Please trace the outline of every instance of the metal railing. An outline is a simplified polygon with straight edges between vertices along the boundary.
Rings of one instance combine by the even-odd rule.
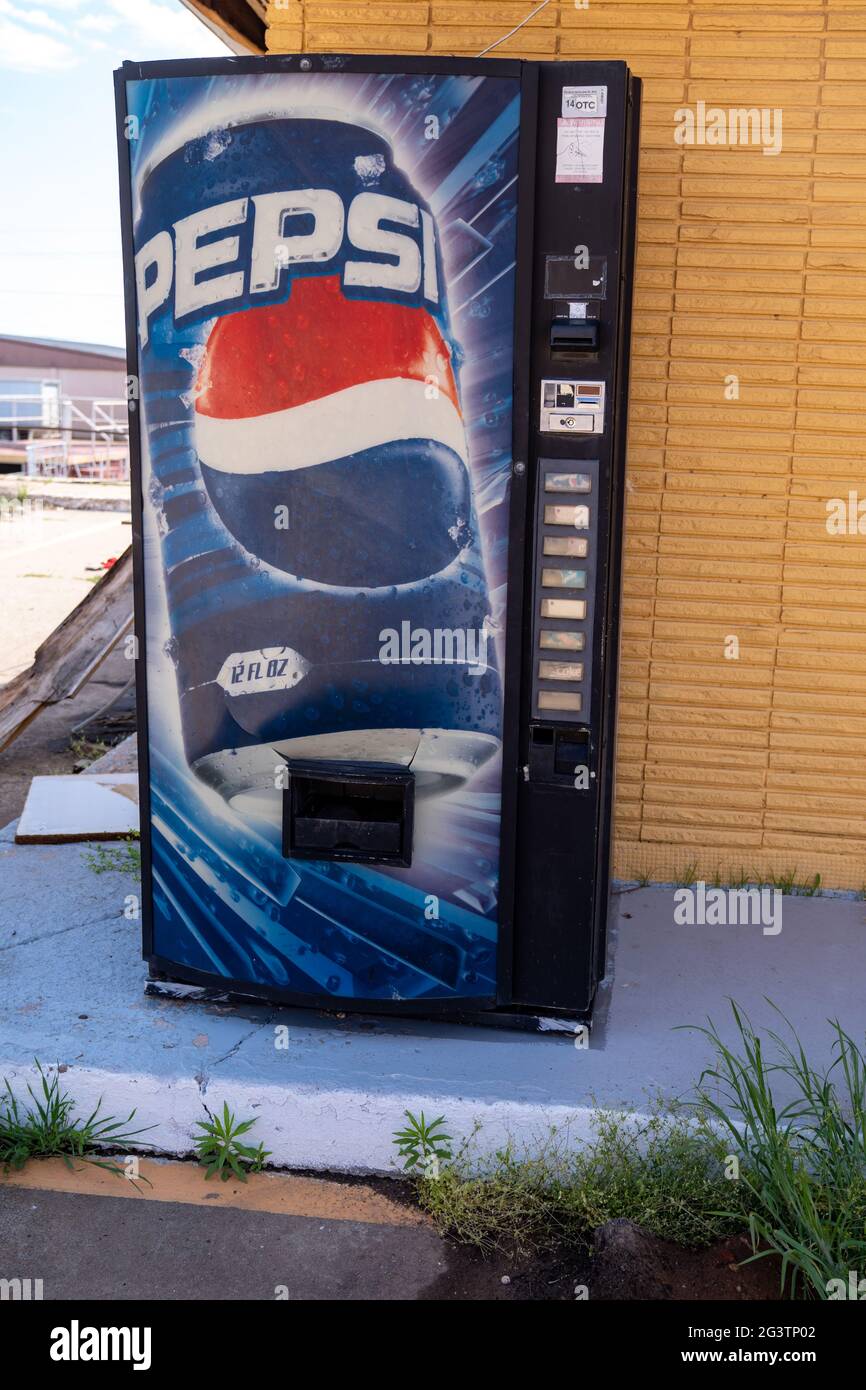
[[[12,429],[14,439],[19,439],[18,430],[31,432],[69,433],[74,437],[111,439],[128,433],[127,402],[121,398],[69,396],[57,397],[38,394],[0,394],[0,429]]]
[[[103,397],[61,397],[32,394],[0,395],[0,451],[13,462],[19,459],[27,476],[74,479],[129,480],[127,403],[123,399]]]
[[[65,439],[54,441],[32,441],[26,444],[26,475],[32,477],[111,481],[127,481],[129,477],[129,455],[127,444],[102,441],[73,441]]]

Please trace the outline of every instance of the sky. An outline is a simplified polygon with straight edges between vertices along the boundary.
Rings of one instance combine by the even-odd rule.
[[[119,345],[124,343],[123,297],[113,82],[112,71],[124,61],[231,55],[229,49],[177,0],[36,0],[0,0],[0,333]]]

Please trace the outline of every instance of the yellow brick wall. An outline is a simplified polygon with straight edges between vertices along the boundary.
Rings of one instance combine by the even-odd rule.
[[[629,442],[624,614],[617,773],[615,873],[671,880],[693,865],[700,877],[820,872],[826,886],[862,888],[866,879],[866,537],[828,535],[826,501],[866,487],[866,0],[591,0],[587,8],[554,0],[494,56],[624,59],[645,81]],[[475,54],[531,12],[533,0],[376,3],[270,0],[269,50]],[[715,107],[781,107],[783,152],[770,158],[755,147],[680,146],[674,142],[674,111],[701,101]],[[739,400],[725,399],[725,377],[739,377]],[[729,637],[739,639],[739,659],[724,656]]]

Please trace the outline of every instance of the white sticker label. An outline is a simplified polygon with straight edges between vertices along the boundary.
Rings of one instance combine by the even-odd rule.
[[[566,87],[562,90],[562,117],[606,117],[607,87]]]
[[[570,319],[586,319],[587,315],[587,303],[583,302],[569,301],[568,307]]]
[[[559,118],[557,122],[557,144],[555,178],[556,183],[601,183],[603,179],[603,161],[605,120],[601,118]]]
[[[289,647],[273,647],[246,652],[234,653],[226,658],[216,678],[217,682],[229,696],[269,693],[291,689],[301,681],[310,670],[310,664],[298,653]]]

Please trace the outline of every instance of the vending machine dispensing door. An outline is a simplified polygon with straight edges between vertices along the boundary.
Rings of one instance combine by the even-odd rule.
[[[570,1029],[589,1016],[602,964],[607,903],[627,373],[639,88],[624,64],[307,56],[123,65],[116,75],[125,265],[133,489],[145,954],[152,988],[203,987],[292,1004]]]

